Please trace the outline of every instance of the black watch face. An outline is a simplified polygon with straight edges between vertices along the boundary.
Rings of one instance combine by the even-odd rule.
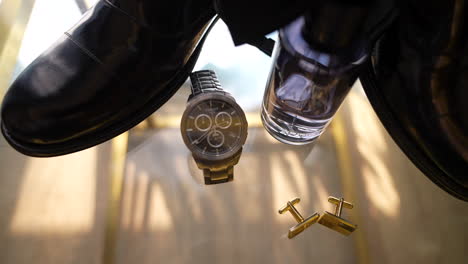
[[[242,144],[243,137],[246,130],[246,125],[244,113],[239,107],[235,107],[228,102],[217,99],[208,99],[199,102],[192,107],[184,114],[185,118],[182,122],[186,122],[182,126],[182,133],[185,133],[185,140],[191,150],[195,151],[204,156],[211,156],[216,157],[231,152]]]

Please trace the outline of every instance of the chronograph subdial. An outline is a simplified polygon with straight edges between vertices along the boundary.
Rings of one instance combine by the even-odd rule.
[[[199,114],[195,119],[195,128],[200,131],[206,131],[210,130],[213,124],[211,117],[206,114]]]
[[[210,146],[214,148],[218,148],[222,146],[223,146],[225,139],[224,134],[219,131],[215,129],[211,131],[210,131],[207,138],[207,141]]]
[[[222,129],[226,129],[230,127],[232,123],[232,117],[229,113],[225,112],[219,112],[215,117],[215,123],[218,128]]]

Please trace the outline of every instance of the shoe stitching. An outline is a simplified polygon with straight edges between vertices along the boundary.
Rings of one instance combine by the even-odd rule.
[[[112,71],[110,71],[102,61],[95,55],[89,50],[78,42],[74,40],[70,34],[71,33],[66,32],[64,33],[70,41],[74,44],[87,55],[96,62],[100,64],[106,72],[115,78],[119,80],[121,80],[120,79],[117,74]]]

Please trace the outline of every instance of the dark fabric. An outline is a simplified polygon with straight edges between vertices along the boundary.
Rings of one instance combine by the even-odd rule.
[[[367,6],[371,9],[370,14],[366,21],[363,31],[372,41],[376,38],[392,19],[393,5],[393,0],[377,0],[373,1],[365,0],[355,0],[351,1],[337,0],[330,1],[320,0],[215,0],[215,7],[219,15],[227,25],[231,33],[235,45],[254,42],[263,36],[276,30],[286,25],[295,19],[318,5],[331,2],[352,6]]]
[[[302,0],[278,0],[274,1],[266,0],[216,0],[215,8],[220,16],[227,25],[233,38],[235,44],[238,45],[253,41],[261,36],[263,36],[290,22],[301,14],[306,10],[308,1]]]

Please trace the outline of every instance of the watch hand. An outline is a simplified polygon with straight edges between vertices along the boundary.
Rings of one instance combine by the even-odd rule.
[[[229,121],[223,121],[222,123],[217,125],[219,127],[223,127],[224,122],[225,123],[229,124]]]
[[[208,131],[204,133],[201,137],[195,140],[194,140],[192,144],[197,144],[199,143],[207,136],[210,131],[209,129]]]
[[[215,131],[216,129],[216,125],[213,125],[210,129],[205,132],[202,136],[194,141],[193,140],[193,144],[197,144],[201,142],[211,131]]]

